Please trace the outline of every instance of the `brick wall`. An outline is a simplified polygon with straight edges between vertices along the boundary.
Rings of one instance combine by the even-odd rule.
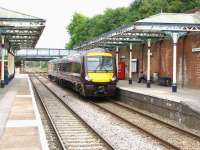
[[[184,86],[196,88],[200,88],[200,52],[192,52],[192,48],[196,48],[200,47],[200,34],[196,33],[193,33],[179,39],[177,47],[177,83],[181,86],[185,85]],[[173,40],[169,39],[168,40],[164,40],[156,42],[152,42],[152,46],[151,67],[151,74],[152,76],[154,72],[156,72],[161,76],[165,76],[172,77],[172,68],[173,60],[172,41]],[[147,46],[146,44],[144,45],[137,45],[133,47],[133,59],[137,58],[139,61],[139,70],[141,70],[146,71],[147,65]],[[126,63],[127,68],[129,64],[129,49],[127,48],[121,48],[119,52],[120,61],[125,61]],[[133,80],[137,80],[138,76],[138,73],[133,73]],[[125,59],[124,59],[120,57],[125,56]],[[126,75],[128,78],[128,73]]]
[[[189,34],[185,40],[184,45],[184,49],[185,67],[185,80],[187,85],[195,87],[200,87],[200,52],[192,52],[192,48],[196,48],[200,47],[200,34]]]

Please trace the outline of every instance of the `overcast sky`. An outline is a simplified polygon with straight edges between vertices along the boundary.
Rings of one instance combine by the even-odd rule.
[[[77,11],[87,16],[91,17],[97,14],[102,13],[103,13],[106,8],[115,8],[124,6],[128,6],[134,0],[0,0],[0,7],[4,7],[5,8],[10,9],[31,15],[41,18],[46,19],[46,27],[36,47],[41,48],[64,48],[66,41],[68,41],[69,37],[66,30],[66,26],[70,23],[70,21],[72,18],[73,13]]]

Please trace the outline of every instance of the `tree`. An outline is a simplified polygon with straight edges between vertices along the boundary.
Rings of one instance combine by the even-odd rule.
[[[134,2],[128,7],[123,7],[115,9],[107,9],[104,13],[103,15],[97,15],[91,18],[89,18],[79,13],[74,14],[70,24],[69,24],[67,29],[70,35],[70,40],[66,45],[67,48],[72,48],[76,45],[80,44],[85,41],[89,40],[98,36],[104,33],[117,28],[121,26],[129,24],[136,21],[155,14],[162,12],[172,12],[174,13],[185,12],[192,9],[200,7],[200,0],[134,0]]]
[[[88,17],[86,17],[83,15],[79,13],[75,13],[73,16],[73,18],[70,24],[69,24],[67,29],[69,33],[71,36],[69,43],[67,44],[67,48],[71,48],[76,44],[80,44],[81,41],[85,40],[85,36],[87,36],[87,28],[85,28],[86,24],[88,20]]]

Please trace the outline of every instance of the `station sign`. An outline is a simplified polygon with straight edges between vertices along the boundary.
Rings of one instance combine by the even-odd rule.
[[[192,52],[200,52],[200,48],[192,48]]]

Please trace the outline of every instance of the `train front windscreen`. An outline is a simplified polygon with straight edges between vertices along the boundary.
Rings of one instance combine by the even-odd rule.
[[[87,71],[90,72],[113,72],[113,58],[110,56],[90,56],[85,60],[87,60],[86,65],[87,63]]]

